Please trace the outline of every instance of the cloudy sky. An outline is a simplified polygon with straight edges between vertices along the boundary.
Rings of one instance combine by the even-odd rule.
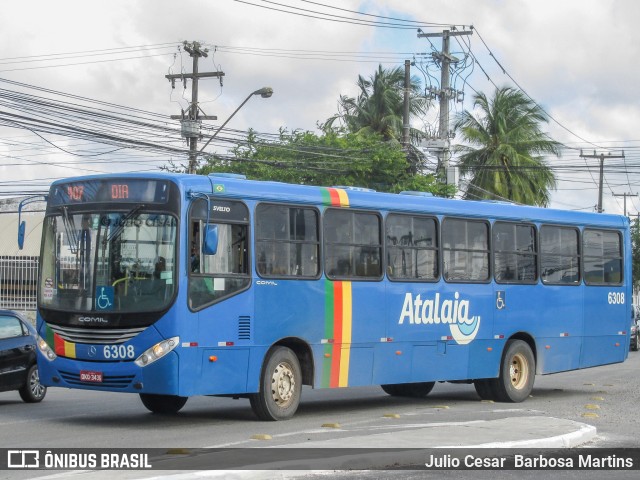
[[[29,117],[39,116],[41,110],[17,113],[15,91],[41,100],[45,97],[150,120],[179,132],[179,124],[167,118],[187,107],[190,94],[179,81],[173,90],[165,74],[191,71],[191,57],[180,47],[183,41],[199,41],[211,52],[200,62],[200,71],[224,71],[223,85],[216,79],[201,80],[199,96],[202,110],[220,120],[208,123],[212,129],[221,124],[251,92],[268,85],[275,91],[271,99],[252,98],[226,126],[231,129],[276,133],[279,128],[311,130],[336,112],[340,94],[355,95],[357,75],[370,76],[380,63],[386,68],[403,65],[405,58],[416,62],[411,72],[422,80],[424,87],[436,86],[439,73],[428,54],[442,47],[439,38],[418,38],[416,27],[433,34],[451,26],[476,28],[472,36],[452,40],[451,52],[465,62],[454,77],[465,101],[451,106],[453,112],[471,108],[474,90],[491,94],[496,86],[520,86],[553,117],[546,129],[552,137],[566,144],[561,159],[549,159],[559,180],[551,207],[592,211],[598,196],[598,160],[580,157],[580,152],[619,156],[624,149],[625,158],[605,159],[604,206],[606,212],[623,213],[623,193],[640,193],[640,111],[637,93],[640,5],[636,0],[340,0],[309,1],[295,0],[183,0],[179,2],[164,0],[32,0],[4,3],[0,26],[4,38],[0,45],[0,110]],[[116,149],[111,145],[92,145],[89,139],[63,138],[51,133],[34,133],[15,117],[0,126],[0,196],[18,187],[25,191],[43,189],[52,179],[84,173],[156,169],[171,159],[177,163],[185,161],[179,154]],[[176,133],[155,140],[186,149]],[[437,118],[436,110],[414,126],[429,128]],[[627,210],[635,215],[640,207],[638,197],[628,197]],[[207,151],[224,152],[228,143],[215,141]],[[362,20],[377,21],[386,25],[362,25]],[[62,97],[43,88],[76,96]],[[126,126],[117,131],[127,136]]]

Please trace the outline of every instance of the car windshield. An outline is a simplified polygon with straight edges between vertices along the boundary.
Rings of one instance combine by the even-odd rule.
[[[136,312],[160,310],[166,307],[173,297],[176,287],[176,243],[177,221],[175,217],[165,214],[140,213],[140,206],[126,212],[70,213],[63,207],[58,215],[47,216],[44,223],[42,268],[38,302],[42,307],[71,312]]]

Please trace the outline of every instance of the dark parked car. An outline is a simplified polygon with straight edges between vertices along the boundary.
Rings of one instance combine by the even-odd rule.
[[[46,387],[40,384],[38,368],[36,362],[36,332],[32,325],[19,314],[15,312],[6,310],[0,310],[0,391],[18,390],[21,397],[25,402],[32,403],[39,402],[45,397]]]

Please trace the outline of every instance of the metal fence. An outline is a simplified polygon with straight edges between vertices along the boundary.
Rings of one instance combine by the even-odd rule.
[[[38,256],[0,256],[0,308],[24,311],[36,311],[36,300],[38,269]]]

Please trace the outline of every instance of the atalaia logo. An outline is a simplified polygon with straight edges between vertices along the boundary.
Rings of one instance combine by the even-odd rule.
[[[474,340],[480,327],[480,316],[470,316],[470,300],[460,299],[460,292],[455,292],[453,299],[441,299],[440,293],[435,293],[434,298],[422,299],[420,293],[414,297],[412,293],[406,293],[398,324],[403,325],[406,320],[408,324],[449,324],[451,335],[458,344],[467,344]]]

